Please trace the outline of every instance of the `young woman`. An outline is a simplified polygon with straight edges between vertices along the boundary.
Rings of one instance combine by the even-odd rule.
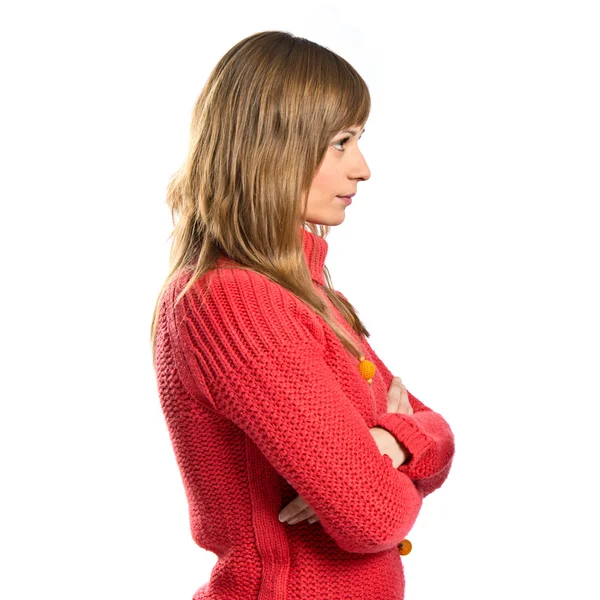
[[[266,31],[242,39],[221,58],[209,78],[194,108],[188,156],[167,189],[174,224],[169,276],[161,290],[152,321],[153,356],[160,399],[187,496],[193,540],[218,557],[209,581],[197,589],[193,600],[401,600],[405,584],[401,556],[411,551],[407,536],[418,515],[424,498],[446,480],[454,454],[454,435],[443,417],[423,404],[395,379],[368,343],[368,332],[347,297],[334,289],[326,265],[328,227],[339,225],[359,182],[371,176],[358,144],[371,108],[367,84],[347,62],[327,48],[285,32]]]

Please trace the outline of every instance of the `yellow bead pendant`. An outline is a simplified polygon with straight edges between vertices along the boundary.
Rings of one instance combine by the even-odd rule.
[[[376,366],[370,361],[365,359],[365,355],[361,355],[359,359],[359,363],[358,367],[359,371],[364,379],[370,384],[372,384],[372,379],[375,374],[376,370]]]
[[[404,539],[398,546],[400,555],[406,555],[410,553],[412,548],[412,544],[411,543],[408,539]]]

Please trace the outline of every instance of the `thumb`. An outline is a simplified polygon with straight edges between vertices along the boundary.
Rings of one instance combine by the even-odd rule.
[[[397,412],[401,401],[402,386],[402,382],[401,378],[396,376],[391,381],[387,396],[388,402],[388,412]]]

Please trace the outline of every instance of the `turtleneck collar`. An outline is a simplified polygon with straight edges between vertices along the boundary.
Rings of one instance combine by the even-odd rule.
[[[303,245],[305,257],[311,276],[312,280],[324,286],[326,285],[323,269],[328,249],[328,242],[323,238],[314,234],[310,231],[301,226],[299,231],[301,236],[304,234]]]
[[[304,234],[303,241],[303,247],[306,263],[313,281],[323,286],[327,286],[324,275],[324,265],[328,250],[328,244],[326,240],[301,226],[298,230],[302,240],[302,234]],[[221,253],[217,260],[218,264],[227,263],[232,261],[227,257]]]

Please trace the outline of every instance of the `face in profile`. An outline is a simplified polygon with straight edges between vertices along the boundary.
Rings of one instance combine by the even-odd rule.
[[[349,201],[340,197],[356,194],[358,182],[370,179],[370,170],[358,146],[358,142],[364,131],[359,125],[340,132],[333,137],[322,162],[313,179],[307,202],[306,221],[311,223],[332,226],[338,225],[343,222]]]

